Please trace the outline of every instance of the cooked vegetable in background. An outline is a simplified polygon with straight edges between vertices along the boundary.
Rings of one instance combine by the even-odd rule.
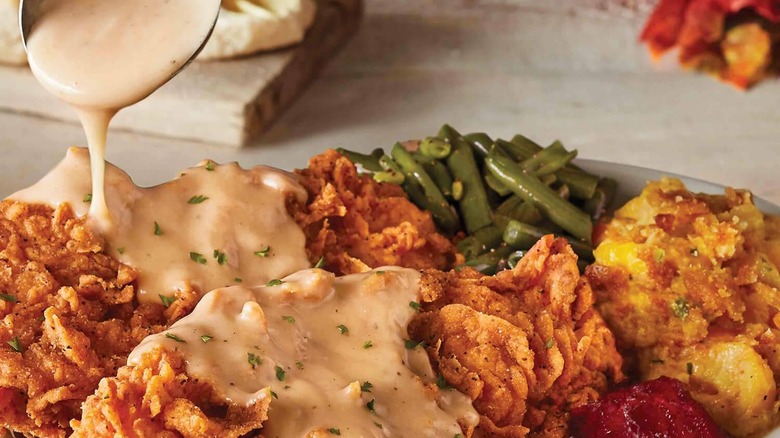
[[[357,165],[361,173],[370,174],[377,181],[402,185],[410,199],[419,207],[431,213],[439,228],[453,236],[466,260],[465,264],[485,273],[492,273],[513,266],[540,237],[546,234],[554,234],[567,238],[583,263],[593,260],[591,241],[593,225],[605,212],[614,196],[616,185],[614,180],[589,174],[572,163],[577,154],[576,150],[568,151],[558,140],[545,148],[519,134],[510,140],[494,139],[484,133],[461,134],[446,123],[436,135],[421,140],[394,144],[389,155],[380,148],[368,154],[341,149],[337,150]]]

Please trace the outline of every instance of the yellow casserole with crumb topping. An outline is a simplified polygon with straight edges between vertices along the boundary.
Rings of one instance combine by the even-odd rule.
[[[780,217],[764,215],[754,206],[750,192],[729,189],[721,196],[691,194],[678,179],[667,178],[648,184],[641,194],[616,212],[613,218],[596,232],[595,264],[588,268],[587,274],[597,295],[597,307],[615,333],[624,352],[635,359],[634,370],[643,381],[665,375],[687,383],[694,398],[701,402],[721,426],[732,435],[742,437],[764,432],[778,423],[778,386],[780,375]]]

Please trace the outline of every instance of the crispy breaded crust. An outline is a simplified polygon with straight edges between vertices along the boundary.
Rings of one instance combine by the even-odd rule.
[[[148,437],[239,437],[259,428],[267,418],[267,412],[271,399],[270,394],[250,406],[229,405],[214,393],[213,387],[208,383],[189,377],[186,372],[186,364],[180,354],[158,348],[142,356],[139,365],[120,367],[116,377],[103,379],[95,395],[90,396],[84,404],[82,421],[73,420],[74,438],[117,436]]]
[[[0,426],[28,434],[45,437],[64,437],[68,432],[70,419],[80,416],[81,404],[97,387],[101,377],[112,375],[125,363],[128,354],[144,337],[161,329],[165,318],[162,306],[135,306],[132,283],[136,275],[134,271],[102,252],[103,242],[86,227],[83,220],[75,217],[67,205],[58,209],[3,200],[0,204],[0,292],[7,295],[0,305]]]
[[[568,409],[596,399],[610,384],[623,380],[622,360],[615,347],[614,338],[599,315],[592,310],[593,296],[589,284],[579,274],[575,256],[565,240],[546,236],[535,245],[513,270],[501,272],[495,276],[485,276],[469,268],[458,271],[442,272],[426,269],[422,278],[423,312],[408,326],[412,339],[425,341],[432,361],[449,384],[471,397],[481,417],[475,436],[496,436],[519,437],[528,436],[563,437],[567,431]]]
[[[307,236],[307,249],[313,262],[324,256],[327,268],[340,275],[359,272],[371,268],[388,265],[397,265],[417,269],[429,268],[446,269],[463,261],[450,241],[437,232],[430,213],[422,211],[409,201],[399,185],[377,183],[369,177],[359,175],[353,163],[333,149],[310,159],[308,168],[298,171],[302,184],[310,195],[310,201],[305,209],[295,216]]]

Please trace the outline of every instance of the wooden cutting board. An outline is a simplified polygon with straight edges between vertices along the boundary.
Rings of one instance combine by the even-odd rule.
[[[362,14],[362,0],[320,0],[316,17],[303,42],[294,47],[234,60],[215,62],[196,62],[143,102],[120,112],[112,123],[112,127],[149,134],[238,147],[244,146],[256,138],[295,100],[329,60],[356,31]],[[74,111],[42,89],[27,67],[0,66],[0,111],[10,111],[78,123]]]

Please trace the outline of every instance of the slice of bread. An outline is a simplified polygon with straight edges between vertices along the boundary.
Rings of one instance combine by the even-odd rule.
[[[0,63],[19,65],[24,65],[27,61],[26,53],[23,46],[18,22],[19,10],[19,0],[0,0]]]
[[[315,0],[223,0],[220,15],[210,40],[198,57],[199,60],[211,60],[231,58],[252,54],[261,51],[284,47],[300,42],[303,38],[307,29],[314,20],[316,9]]]

